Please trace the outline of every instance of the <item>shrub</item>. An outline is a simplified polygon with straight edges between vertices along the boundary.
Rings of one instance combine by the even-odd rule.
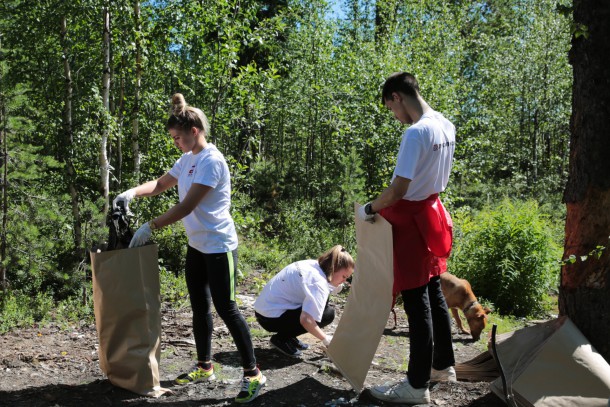
[[[453,254],[449,261],[449,270],[458,276],[467,279],[471,284],[476,294],[494,303],[496,312],[518,316],[533,316],[543,312],[545,295],[557,280],[558,260],[562,253],[553,236],[553,228],[547,216],[543,215],[537,204],[533,201],[521,202],[505,199],[496,207],[488,206],[475,215],[457,214],[454,220],[456,226]]]

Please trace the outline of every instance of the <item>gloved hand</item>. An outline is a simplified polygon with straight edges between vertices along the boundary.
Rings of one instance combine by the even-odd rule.
[[[326,335],[325,339],[322,340],[323,345],[327,347],[329,346],[331,341],[332,341],[333,336],[331,335]]]
[[[366,211],[365,207],[371,203],[367,203],[359,208],[358,211],[358,215],[360,219],[370,223],[374,223],[375,221],[374,216],[376,215],[372,214],[367,214]]]
[[[138,229],[135,233],[129,245],[129,248],[139,247],[144,245],[149,239],[152,233],[152,230],[148,222],[147,222]]]
[[[336,295],[340,293],[343,289],[344,288],[344,284],[342,283],[336,287],[335,286],[333,290],[332,288],[331,294]]]
[[[113,209],[117,209],[119,203],[122,202],[125,209],[128,214],[130,214],[129,207],[129,202],[135,198],[135,188],[132,188],[118,195],[113,201]]]

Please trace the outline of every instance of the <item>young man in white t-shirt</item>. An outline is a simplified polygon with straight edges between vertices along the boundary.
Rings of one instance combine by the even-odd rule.
[[[446,271],[446,259],[450,253],[452,241],[451,219],[437,195],[445,189],[449,178],[455,145],[455,129],[452,123],[441,114],[433,110],[420,95],[418,82],[413,75],[402,72],[391,75],[385,82],[382,93],[382,101],[400,123],[411,125],[403,135],[391,184],[378,198],[360,208],[358,216],[372,223],[377,212],[392,224],[394,257],[394,295],[402,294],[410,330],[410,354],[407,378],[391,386],[378,386],[371,388],[371,394],[380,400],[409,404],[430,403],[430,397],[428,388],[430,380],[456,380],[449,313],[440,286],[440,274]]]

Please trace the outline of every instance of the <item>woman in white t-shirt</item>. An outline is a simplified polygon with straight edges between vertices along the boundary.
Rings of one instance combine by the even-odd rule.
[[[144,245],[154,230],[182,220],[188,237],[188,243],[185,274],[193,315],[193,329],[198,361],[194,368],[176,378],[176,384],[186,384],[198,381],[209,381],[215,378],[211,357],[211,343],[213,328],[211,305],[212,300],[218,314],[229,329],[240,354],[244,371],[241,390],[235,399],[237,403],[246,403],[256,398],[261,387],[265,385],[266,379],[257,367],[248,325],[239,310],[235,301],[237,250],[238,243],[234,223],[229,211],[230,207],[231,186],[229,169],[223,156],[214,145],[205,141],[209,131],[208,121],[202,110],[187,105],[182,94],[175,94],[172,99],[173,111],[167,122],[167,128],[176,146],[184,153],[176,162],[170,171],[158,179],[142,184],[119,195],[112,204],[116,207],[121,201],[127,210],[130,199],[140,196],[155,196],[174,186],[178,186],[179,202],[165,213],[146,223],[136,231],[129,248]]]
[[[334,308],[328,304],[328,299],[331,292],[337,292],[352,274],[355,264],[350,254],[342,246],[338,245],[321,255],[317,260],[304,260],[293,263],[284,268],[268,282],[261,292],[254,305],[256,319],[265,330],[276,333],[270,339],[271,345],[288,356],[297,357],[308,346],[297,339],[299,335],[309,332],[328,346],[332,337],[324,333],[321,328],[325,327],[333,321],[335,314]]]

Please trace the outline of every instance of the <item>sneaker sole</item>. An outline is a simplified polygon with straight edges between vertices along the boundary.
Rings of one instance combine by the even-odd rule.
[[[420,404],[428,404],[432,403],[430,398],[426,399],[404,399],[396,400],[398,399],[387,398],[384,396],[378,395],[372,392],[371,391],[371,396],[375,399],[383,401],[388,403],[401,404],[417,405]]]
[[[290,354],[286,352],[274,344],[270,342],[271,346],[279,351],[283,354],[289,357],[295,358],[299,358],[303,355],[302,354],[299,350],[298,353],[292,354]]]
[[[433,382],[451,382],[455,383],[457,382],[457,378],[449,378],[445,377],[443,378],[430,378],[430,381]]]
[[[182,379],[185,381],[180,381],[177,379],[173,382],[179,385],[184,385],[191,384],[204,381],[211,381],[216,379],[215,373],[210,376],[205,378],[201,378],[193,380],[194,381],[189,381],[185,379]]]
[[[266,380],[267,382],[266,376],[262,375],[263,380],[260,383],[260,384],[255,391],[252,397],[246,400],[239,400],[235,399],[235,402],[238,403],[243,404],[248,403],[252,401],[257,398],[259,394],[261,389],[266,385]]]
[[[431,398],[411,399],[398,399],[389,397],[382,393],[376,392],[372,389],[369,389],[370,395],[375,399],[390,403],[401,404],[408,404],[412,405],[423,404],[431,404]]]

